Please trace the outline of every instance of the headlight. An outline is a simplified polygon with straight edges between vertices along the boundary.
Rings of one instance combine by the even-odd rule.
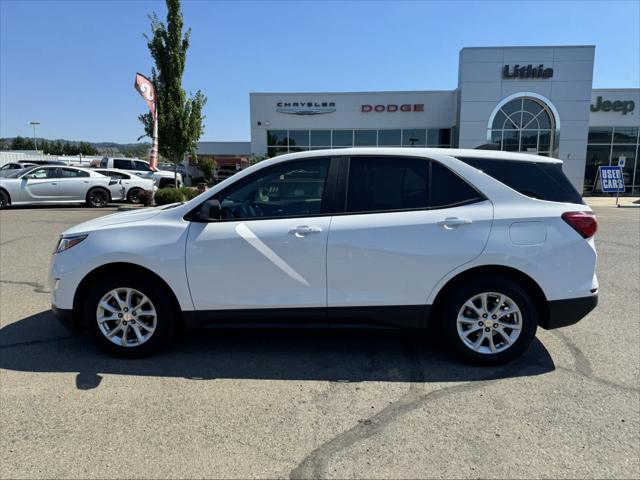
[[[89,235],[85,234],[81,235],[71,236],[67,237],[61,236],[59,240],[56,248],[54,254],[60,253],[73,247],[81,242]]]

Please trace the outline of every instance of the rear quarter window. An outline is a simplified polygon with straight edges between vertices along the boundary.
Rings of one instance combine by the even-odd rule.
[[[532,162],[482,158],[458,157],[458,159],[478,169],[516,191],[531,198],[562,203],[568,203],[583,204],[584,202],[581,196],[563,172],[561,163]]]

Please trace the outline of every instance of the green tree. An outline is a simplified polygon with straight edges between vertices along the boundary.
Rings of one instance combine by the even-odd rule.
[[[158,116],[158,132],[160,153],[174,164],[174,174],[177,182],[177,163],[181,162],[186,154],[195,154],[197,142],[204,130],[204,116],[202,111],[207,99],[205,95],[199,90],[188,98],[182,86],[182,81],[186,60],[186,55],[189,45],[191,29],[187,30],[183,37],[183,21],[180,0],[166,0],[168,10],[166,24],[160,21],[155,13],[150,16],[151,24],[151,36],[145,35],[148,47],[156,66],[152,70],[151,78],[156,90],[156,105]],[[146,136],[153,137],[153,120],[150,113],[138,116],[144,127]]]
[[[34,150],[34,143],[32,139],[18,136],[13,138],[10,145],[10,150]]]
[[[78,146],[79,153],[83,155],[93,155],[97,154],[97,151],[90,143],[81,141]]]
[[[215,161],[210,158],[205,157],[203,158],[198,158],[197,163],[198,167],[202,170],[205,181],[208,184],[212,184],[215,170],[217,165]]]

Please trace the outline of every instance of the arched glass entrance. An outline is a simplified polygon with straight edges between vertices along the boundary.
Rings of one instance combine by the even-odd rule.
[[[530,96],[522,96],[507,101],[494,112],[493,119],[489,127],[489,141],[493,144],[497,145],[500,150],[520,152],[536,153],[540,155],[549,156],[554,149],[556,123],[554,115],[550,107],[541,100]]]

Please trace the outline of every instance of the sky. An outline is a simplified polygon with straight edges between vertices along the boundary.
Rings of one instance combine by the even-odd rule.
[[[458,51],[465,46],[574,45],[595,45],[594,88],[621,87],[640,88],[640,0],[620,1],[446,1],[241,1],[183,0],[184,25],[193,28],[183,84],[187,92],[201,89],[208,97],[203,141],[249,141],[249,92],[294,92],[422,90],[453,90],[457,85]],[[31,136],[30,120],[41,121],[38,137],[93,141],[135,142],[144,131],[136,117],[147,108],[133,86],[135,72],[150,73],[152,63],[143,34],[150,31],[148,14],[155,11],[163,20],[167,11],[163,0],[0,0],[0,137]]]

